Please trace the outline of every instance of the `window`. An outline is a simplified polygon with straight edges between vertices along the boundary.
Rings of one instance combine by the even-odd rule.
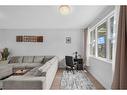
[[[95,30],[94,30],[90,32],[90,55],[95,55]]]
[[[90,29],[89,30],[89,47],[90,45],[89,54],[90,56],[94,56],[103,60],[111,61],[113,57],[113,53],[114,37],[115,33],[114,28],[114,21],[115,21],[113,13],[111,14],[106,17],[104,17],[106,18],[95,25],[95,26]]]
[[[114,17],[111,17],[110,20],[110,29],[109,42],[109,59],[112,60],[112,56],[113,48],[113,42],[114,30]]]
[[[107,22],[104,22],[104,23],[100,25],[97,29],[97,32],[98,36],[97,34],[98,48],[98,57],[106,58],[106,53],[107,49],[106,48],[107,44],[106,40],[107,42]]]

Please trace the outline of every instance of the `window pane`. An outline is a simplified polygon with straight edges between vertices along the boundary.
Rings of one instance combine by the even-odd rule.
[[[95,30],[94,30],[90,32],[90,53],[91,55],[95,55]]]
[[[107,43],[106,45],[107,37],[107,22],[104,23],[97,28],[98,36],[98,56],[101,57],[106,58],[106,47]]]
[[[109,59],[112,59],[112,55],[113,47],[113,39],[114,29],[113,25],[114,27],[114,18],[113,16],[110,20],[110,30],[109,43]]]

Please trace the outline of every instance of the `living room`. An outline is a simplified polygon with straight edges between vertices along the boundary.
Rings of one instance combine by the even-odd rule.
[[[1,54],[0,69],[2,73],[0,73],[1,78],[0,83],[1,89],[5,90],[10,89],[14,89],[12,90],[19,89],[21,90],[26,89],[53,89],[53,84],[55,89],[59,90],[60,89],[65,90],[72,89],[70,90],[79,89],[83,90],[98,89],[113,89],[112,86],[115,65],[116,47],[116,41],[117,37],[116,35],[118,20],[118,6],[110,5],[112,6],[106,5],[100,6],[96,5],[90,6],[82,5],[78,6],[74,5],[50,5],[42,6],[44,5],[34,6],[30,5],[22,6],[10,6],[6,5],[4,6],[0,6],[0,52]],[[76,55],[78,55],[78,59],[82,59],[83,69],[81,70],[73,70],[73,67],[68,73],[67,66],[65,56],[72,56],[74,59]],[[81,81],[73,81],[73,76],[79,76],[78,79]],[[68,83],[70,81],[65,79],[67,76],[70,77],[72,85]],[[86,77],[86,80],[80,79],[82,77]],[[81,77],[79,73],[83,73]],[[8,72],[7,75],[4,73]],[[62,73],[58,73],[62,71]],[[87,82],[87,84],[83,82]],[[63,84],[66,82],[67,84]]]

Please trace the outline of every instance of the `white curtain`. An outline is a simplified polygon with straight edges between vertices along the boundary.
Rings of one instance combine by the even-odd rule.
[[[84,55],[85,59],[84,57],[85,61],[85,65],[88,66],[89,66],[88,51],[89,51],[88,38],[88,29],[86,29],[88,28],[84,29]]]

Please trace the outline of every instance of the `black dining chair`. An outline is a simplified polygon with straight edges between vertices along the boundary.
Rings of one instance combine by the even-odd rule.
[[[76,71],[76,65],[74,64],[73,57],[71,56],[65,56],[66,66],[67,73],[69,71],[73,71],[73,74],[75,69]]]

